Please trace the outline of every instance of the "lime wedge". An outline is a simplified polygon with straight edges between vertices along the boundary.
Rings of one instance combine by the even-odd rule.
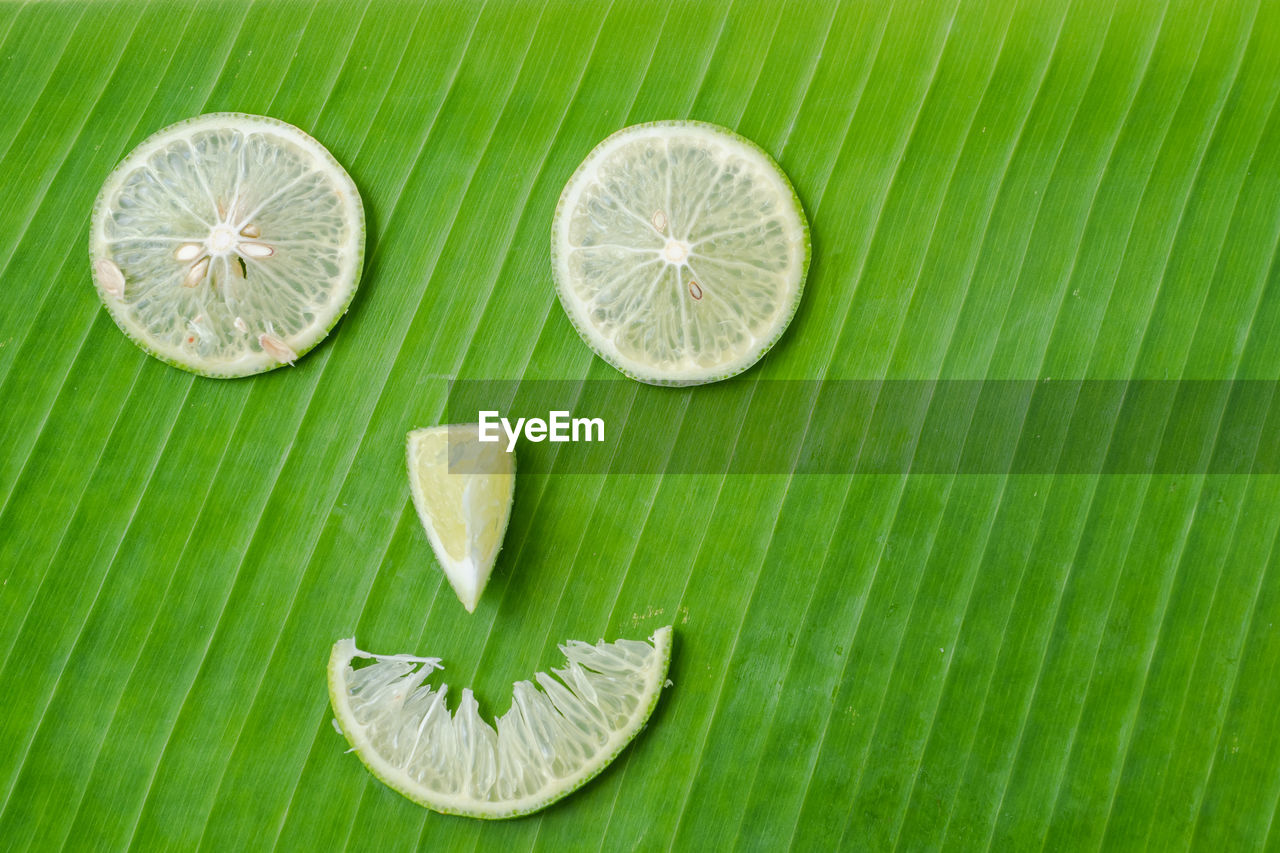
[[[507,527],[514,498],[515,455],[504,450],[502,443],[479,442],[477,424],[439,426],[412,431],[407,438],[407,460],[412,500],[441,567],[467,612],[473,612],[492,572]]]
[[[326,149],[298,128],[272,118],[235,113],[202,115],[162,129],[135,148],[108,177],[93,208],[90,248],[94,281],[99,295],[118,326],[146,352],[171,364],[204,376],[235,377],[262,372],[296,360],[322,340],[351,303],[361,271],[365,232],[362,203],[353,181]]]
[[[526,680],[515,683],[510,710],[491,726],[479,717],[477,702],[469,689],[463,689],[458,710],[451,715],[445,705],[447,684],[434,689],[423,682],[440,660],[402,655],[381,656],[359,651],[351,638],[334,644],[328,670],[331,703],[340,729],[369,770],[384,783],[414,801],[436,811],[482,818],[509,818],[534,812],[571,793],[606,767],[633,738],[649,718],[666,681],[671,651],[671,627],[659,629],[647,642],[627,640],[592,645],[574,640],[560,647],[568,665],[533,677],[540,689]],[[354,658],[374,661],[354,669]]]
[[[786,176],[770,156],[753,143],[725,128],[693,121],[665,121],[624,128],[597,145],[573,175],[562,193],[553,223],[551,254],[559,298],[573,325],[595,353],[630,377],[652,384],[691,385],[727,378],[751,367],[779,339],[799,305],[810,256],[809,232],[802,207]]]

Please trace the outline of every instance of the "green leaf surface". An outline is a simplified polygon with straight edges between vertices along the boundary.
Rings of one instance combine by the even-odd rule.
[[[60,2],[0,4],[0,557],[0,832],[5,848],[410,849],[1254,849],[1280,846],[1280,631],[1280,393],[1280,4],[1255,0],[912,0],[830,3],[772,0],[153,2]],[[530,445],[504,550],[476,614],[467,615],[437,569],[408,497],[403,435],[445,417],[452,380],[617,380],[579,339],[554,297],[548,229],[562,185],[596,142],[626,124],[677,117],[720,123],[761,144],[786,170],[809,215],[814,251],[804,299],[790,330],[733,394],[615,384],[610,403],[625,450],[656,460],[641,474],[574,474],[574,445]],[[221,109],[268,114],[301,127],[330,149],[360,186],[369,224],[364,278],[349,315],[297,366],[234,382],[194,377],[147,357],[118,331],[93,293],[87,250],[90,207],[109,170],[140,140],[173,121]],[[566,800],[529,818],[489,824],[429,813],[374,781],[332,728],[323,673],[332,642],[354,634],[364,648],[441,656],[454,689],[472,684],[487,715],[505,712],[511,683],[555,662],[563,640],[646,636],[669,622],[676,626],[672,681],[646,730],[606,773]],[[1095,405],[1114,412],[1115,436],[1053,448],[1071,470],[910,473],[917,434],[877,381],[950,381],[939,393],[972,395],[974,418],[934,424],[962,454],[1023,456]],[[680,462],[706,433],[713,461],[776,438],[790,459],[836,462],[751,473],[693,473]],[[995,382],[1167,380],[1161,400],[1136,399],[1124,381],[1012,407]],[[859,447],[897,430],[907,451],[902,469],[859,473]],[[752,389],[763,380],[813,382],[805,406],[776,413]],[[1132,434],[1153,436],[1151,471],[1104,473]],[[864,380],[858,405],[825,405],[834,380]],[[1195,429],[1169,429],[1170,405],[1194,398]],[[740,424],[734,431],[700,429],[708,416]]]

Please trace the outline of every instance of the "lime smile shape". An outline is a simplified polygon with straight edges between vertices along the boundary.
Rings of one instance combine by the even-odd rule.
[[[401,655],[377,656],[357,649],[353,639],[341,640],[333,646],[328,671],[331,702],[338,726],[364,764],[379,779],[408,798],[435,811],[487,819],[516,817],[538,811],[579,788],[609,765],[648,721],[664,688],[670,661],[672,630],[669,625],[656,631],[648,641],[622,640],[592,644],[572,641],[560,647],[566,658],[566,667],[535,675],[534,682],[516,682],[510,709],[492,726],[479,717],[477,702],[469,689],[464,689],[457,711],[452,714],[445,707],[447,684],[435,689],[424,683],[440,659]],[[372,660],[370,665],[353,668],[355,659]]]

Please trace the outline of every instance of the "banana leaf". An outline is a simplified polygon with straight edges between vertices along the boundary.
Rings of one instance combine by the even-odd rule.
[[[1280,394],[1280,4],[1248,0],[611,0],[254,0],[59,0],[0,4],[0,187],[0,838],[8,849],[1186,849],[1275,849],[1280,843],[1280,630]],[[356,180],[368,215],[365,272],[351,310],[325,342],[295,365],[243,380],[202,379],[149,358],[118,331],[93,291],[87,247],[91,204],[112,166],[147,135],[182,118],[223,109],[276,116],[320,139]],[[723,387],[662,389],[625,381],[581,342],[556,300],[549,259],[549,225],[564,182],[597,142],[627,124],[678,117],[717,123],[754,140],[782,164],[807,211],[814,244],[804,300],[787,333],[757,366]],[[372,778],[333,729],[324,676],[330,644],[353,634],[364,649],[442,656],[451,687],[473,686],[487,716],[505,713],[512,682],[559,662],[558,642],[647,636],[666,623],[677,631],[670,685],[645,731],[598,779],[531,818],[487,823],[429,813]],[[494,577],[474,615],[465,613],[438,569],[409,499],[402,444],[409,429],[460,418],[468,386],[534,410],[555,402],[606,422],[612,445],[524,444],[513,517]]]

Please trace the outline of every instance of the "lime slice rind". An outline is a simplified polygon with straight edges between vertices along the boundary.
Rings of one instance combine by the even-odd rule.
[[[360,196],[351,178],[326,148],[298,128],[270,117],[228,112],[202,115],[162,128],[134,148],[109,175],[94,204],[90,236],[93,280],[101,301],[122,331],[144,351],[166,363],[200,375],[229,378],[256,374],[297,360],[324,339],[352,303],[363,264],[365,221]],[[214,230],[226,224],[235,250],[210,254]],[[207,258],[208,264],[195,286],[183,286],[193,268]],[[183,258],[184,245],[199,255]]]
[[[333,646],[328,669],[331,704],[340,729],[364,765],[382,782],[415,802],[437,812],[489,819],[511,818],[533,813],[572,793],[600,773],[631,742],[653,714],[670,666],[672,631],[669,625],[655,632],[648,643],[629,640],[592,644],[573,642],[560,646],[568,664],[554,671],[514,684],[511,708],[491,725],[480,718],[473,694],[464,688],[457,710],[450,714],[445,705],[448,686],[432,687],[425,682],[439,659],[368,655],[356,649],[353,639],[341,640]],[[355,656],[375,658],[375,663],[357,670],[349,665]]]
[[[809,227],[794,187],[773,158],[752,141],[728,129],[700,121],[655,121],[624,128],[602,141],[577,168],[561,195],[552,225],[551,257],[558,298],[576,331],[594,352],[625,375],[649,384],[684,386],[726,379],[751,367],[779,340],[797,311],[812,255]],[[699,158],[688,155],[704,147],[709,152]],[[700,191],[681,192],[682,187],[700,186]]]

